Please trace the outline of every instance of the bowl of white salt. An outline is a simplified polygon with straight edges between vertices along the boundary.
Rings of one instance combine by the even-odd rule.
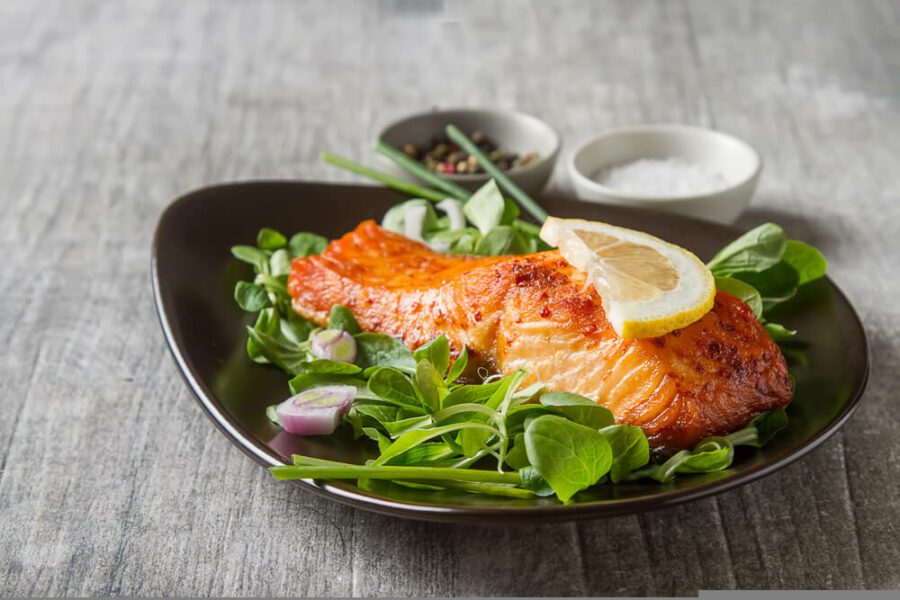
[[[733,223],[747,206],[754,192],[762,167],[762,161],[758,152],[746,142],[727,134],[704,128],[680,125],[645,125],[614,131],[595,138],[581,146],[570,158],[567,165],[578,197],[590,201],[649,208],[688,215],[723,223]]]

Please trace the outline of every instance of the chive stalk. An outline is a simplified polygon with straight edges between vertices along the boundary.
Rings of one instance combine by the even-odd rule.
[[[437,202],[445,199],[446,194],[420,186],[354,162],[347,159],[324,151],[322,157],[324,161],[349,171],[380,182],[393,189],[410,196],[431,200]]]
[[[516,487],[510,487],[505,485],[457,481],[442,481],[439,483],[430,482],[445,488],[450,489],[456,489],[476,493],[486,494],[516,498],[521,499],[529,499],[534,498],[535,494],[529,490]]]
[[[348,463],[299,455],[292,455],[292,461],[294,466],[322,466],[339,467],[346,466]]]
[[[496,180],[498,184],[506,190],[519,204],[525,210],[541,224],[548,218],[548,213],[513,182],[498,168],[490,160],[465,134],[453,125],[447,125],[446,130],[448,137],[469,154],[475,156],[480,166]]]
[[[375,148],[377,152],[387,157],[400,167],[419,179],[447,193],[452,197],[464,202],[471,196],[470,192],[443,176],[428,169],[419,162],[411,158],[403,152],[388,144],[378,140]]]
[[[279,466],[270,467],[270,471],[277,480],[306,479],[361,479],[401,480],[460,481],[521,485],[521,478],[517,472],[500,473],[494,470],[443,468],[435,467],[395,466],[386,465],[372,466],[347,464],[342,466],[335,465]]]

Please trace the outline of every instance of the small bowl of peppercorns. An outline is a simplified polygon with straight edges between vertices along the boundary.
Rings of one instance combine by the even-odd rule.
[[[536,195],[543,189],[550,177],[560,148],[560,136],[551,126],[536,118],[519,112],[484,109],[436,109],[431,111],[413,115],[391,123],[379,135],[379,140],[402,151],[428,169],[441,174],[468,190],[474,191],[490,179],[475,157],[471,156],[448,139],[445,133],[447,125],[454,125],[467,135],[494,164],[527,193]],[[386,169],[399,177],[413,179],[410,175],[387,158],[379,155]]]

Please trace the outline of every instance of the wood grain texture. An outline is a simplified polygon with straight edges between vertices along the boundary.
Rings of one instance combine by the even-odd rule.
[[[693,594],[701,588],[900,588],[900,413],[897,409],[900,353],[900,281],[895,274],[900,245],[900,6],[892,0],[852,2],[495,2],[59,1],[0,3],[0,341],[0,592],[4,595],[474,595]],[[214,429],[190,397],[168,355],[154,314],[148,274],[150,240],[157,216],[173,196],[208,183],[253,178],[352,179],[318,161],[323,149],[366,160],[374,134],[386,120],[435,104],[514,107],[544,117],[561,129],[568,149],[604,129],[639,122],[682,122],[713,126],[750,140],[762,153],[767,165],[757,197],[739,224],[749,227],[770,218],[825,250],[834,277],[856,303],[872,339],[872,376],[866,400],[842,433],[800,463],[736,491],[670,510],[602,521],[526,528],[468,527],[407,522],[351,510],[275,482]],[[567,192],[566,175],[558,168],[551,187]]]

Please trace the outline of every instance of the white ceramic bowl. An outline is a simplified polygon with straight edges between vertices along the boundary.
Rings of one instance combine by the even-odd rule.
[[[762,161],[758,152],[747,143],[727,134],[703,128],[679,125],[645,125],[614,131],[593,139],[580,147],[569,159],[567,166],[578,197],[590,201],[649,208],[683,214],[724,223],[733,223],[747,206],[755,190],[762,167]],[[717,191],[697,195],[647,196],[614,189],[596,181],[597,174],[606,169],[643,158],[648,159],[680,158],[716,172],[726,181],[727,186]]]
[[[506,175],[527,193],[536,195],[543,189],[550,177],[560,148],[560,136],[551,126],[537,118],[523,113],[485,109],[462,108],[458,109],[438,109],[409,116],[393,122],[380,132],[378,139],[398,148],[408,143],[418,146],[428,146],[434,135],[442,134],[448,124],[454,124],[467,135],[480,130],[500,146],[517,153],[537,152],[539,156],[534,162],[507,171]],[[489,180],[488,174],[449,174],[444,176],[473,192]],[[378,154],[384,169],[399,177],[415,181],[408,173],[383,156]]]

